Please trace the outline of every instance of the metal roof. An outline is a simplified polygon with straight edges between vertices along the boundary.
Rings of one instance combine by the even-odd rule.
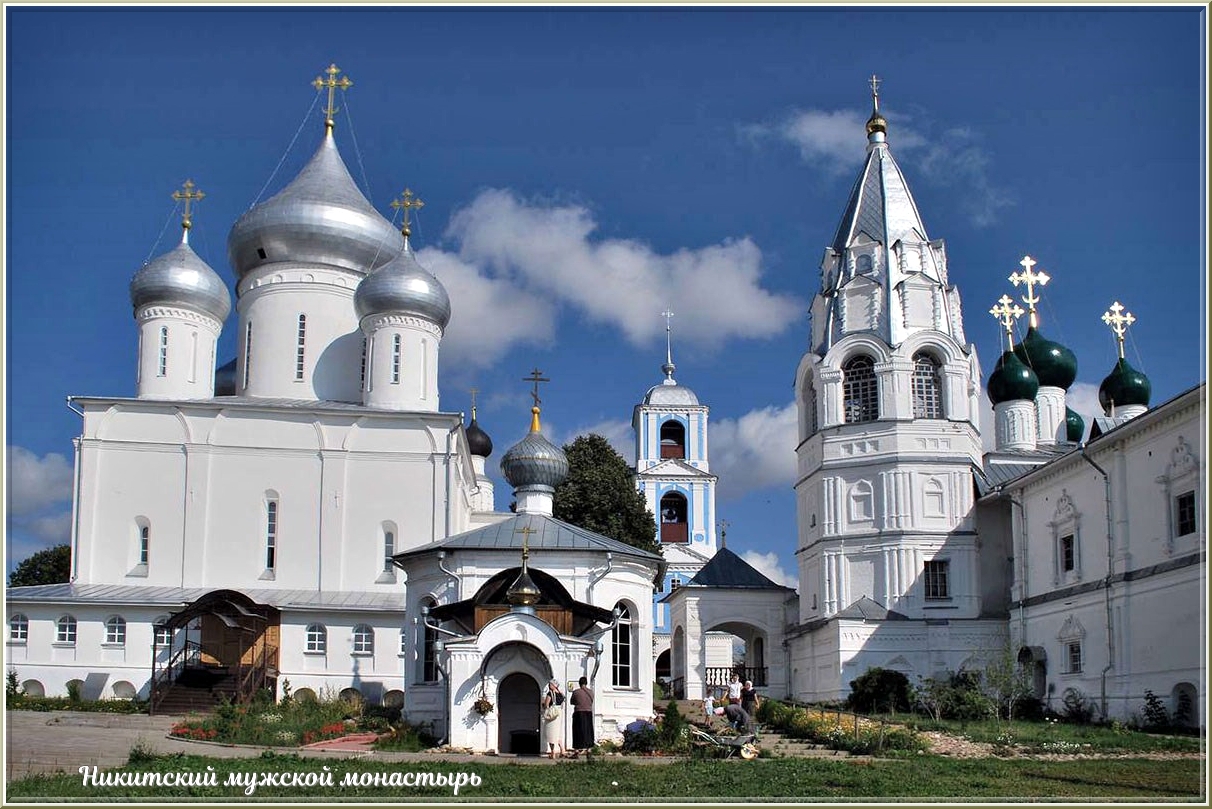
[[[398,554],[393,558],[400,560],[439,550],[484,550],[521,551],[523,538],[522,528],[530,527],[534,532],[529,534],[528,545],[531,551],[550,550],[573,550],[607,552],[663,562],[663,557],[572,525],[549,516],[524,514],[511,517],[500,522],[435,542]]]
[[[153,586],[62,583],[8,588],[5,597],[11,603],[46,603],[73,602],[178,608],[193,602],[217,588],[157,587]],[[236,589],[257,603],[269,605],[282,609],[319,609],[365,611],[404,611],[404,592],[321,591],[296,589],[256,589],[228,588]]]
[[[869,597],[863,596],[846,608],[835,614],[832,618],[843,619],[882,620],[909,620],[904,614],[889,610],[879,604]]]
[[[791,589],[775,583],[727,548],[721,548],[688,583],[694,585],[734,588],[791,590]]]

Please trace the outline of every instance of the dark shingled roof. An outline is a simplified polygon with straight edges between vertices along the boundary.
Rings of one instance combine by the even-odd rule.
[[[775,583],[727,548],[722,548],[708,561],[688,583],[694,585],[735,588],[774,589],[788,590],[792,589]]]
[[[863,596],[846,608],[835,614],[833,618],[839,619],[884,620],[909,620],[904,614],[888,610],[869,597]]]

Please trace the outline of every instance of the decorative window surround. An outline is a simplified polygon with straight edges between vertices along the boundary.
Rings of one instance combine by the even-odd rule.
[[[1083,649],[1086,632],[1081,623],[1074,616],[1068,616],[1057,635],[1058,642],[1060,641],[1062,654],[1060,658],[1064,667],[1062,674],[1080,674],[1083,670]]]
[[[1204,546],[1204,536],[1201,515],[1202,500],[1199,473],[1199,460],[1183,436],[1179,436],[1175,447],[1171,450],[1169,463],[1164,474],[1155,479],[1161,487],[1167,521],[1164,548],[1167,555],[1174,556]],[[1180,526],[1180,508],[1192,510],[1194,515],[1194,531],[1180,534],[1180,529],[1188,526]],[[1189,498],[1180,504],[1180,498]]]
[[[1047,524],[1052,529],[1053,543],[1053,586],[1082,581],[1082,566],[1081,515],[1076,509],[1073,501],[1066,489],[1062,489],[1053,520]],[[1071,570],[1065,570],[1063,540],[1071,539],[1073,566]]]

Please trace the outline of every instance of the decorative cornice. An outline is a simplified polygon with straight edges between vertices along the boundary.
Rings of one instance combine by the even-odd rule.
[[[406,327],[424,331],[440,339],[443,335],[443,330],[436,324],[423,318],[395,313],[387,313],[385,314],[375,314],[363,318],[361,326],[364,331],[372,332],[389,327]]]
[[[151,304],[141,307],[136,312],[135,317],[137,322],[141,325],[148,321],[159,318],[169,318],[187,321],[208,329],[217,335],[223,324],[214,318],[191,309]]]

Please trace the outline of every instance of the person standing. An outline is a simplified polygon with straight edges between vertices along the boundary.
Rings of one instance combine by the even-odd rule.
[[[740,704],[743,710],[751,717],[756,717],[757,708],[760,704],[760,699],[756,691],[753,686],[752,681],[746,680],[743,685],[740,696],[741,698]]]
[[[569,700],[572,706],[572,747],[575,752],[591,749],[595,745],[593,720],[594,696],[592,690],[587,687],[587,677],[582,676],[579,680],[577,689],[573,691]]]
[[[742,685],[738,675],[734,672],[728,685],[728,704],[739,705],[741,702],[741,697]]]
[[[549,681],[540,702],[541,750],[546,750],[550,759],[562,758],[565,752],[564,741],[564,727],[562,705],[565,700],[564,695],[559,686],[559,682],[554,678]]]

